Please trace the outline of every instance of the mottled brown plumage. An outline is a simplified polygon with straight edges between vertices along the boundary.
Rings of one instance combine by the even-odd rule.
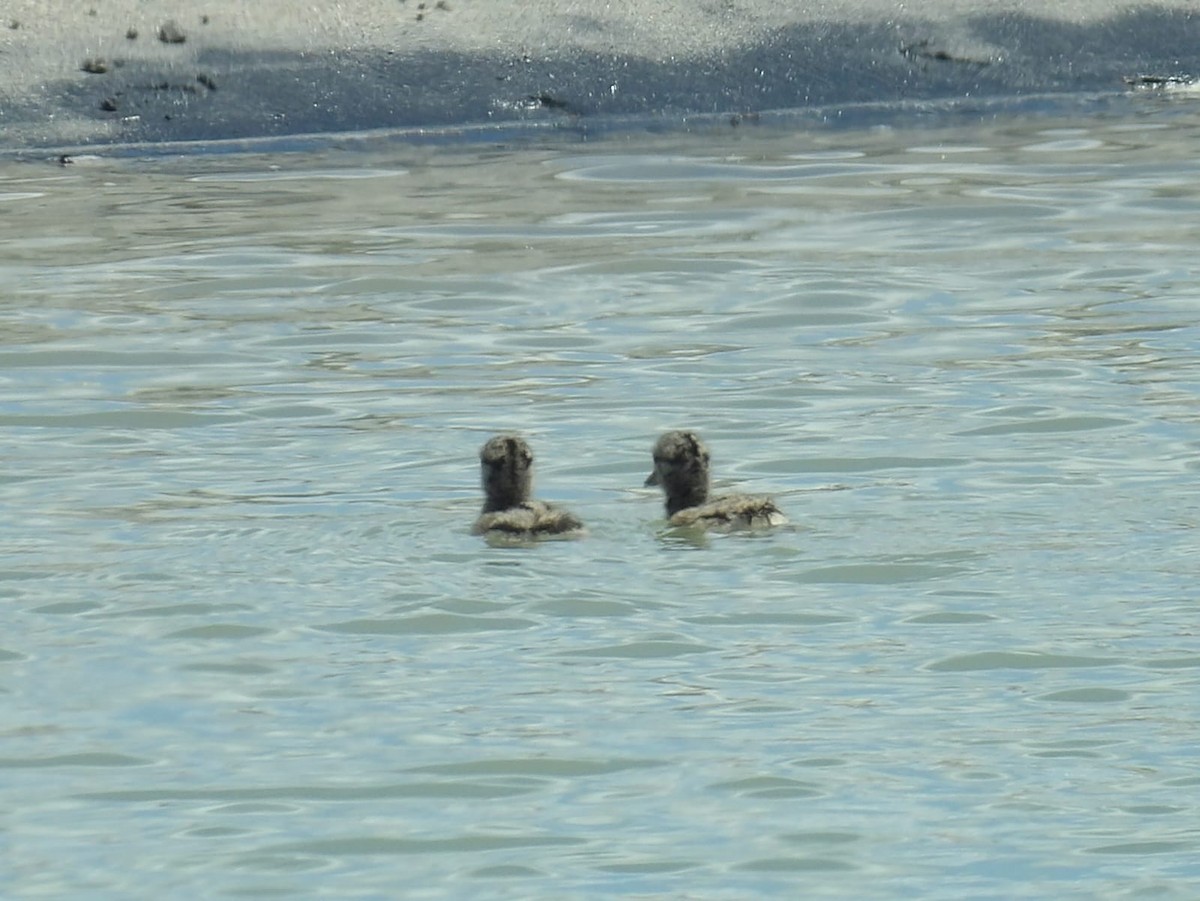
[[[710,454],[703,442],[691,431],[670,431],[661,436],[653,449],[654,469],[644,484],[661,486],[665,494],[667,515],[671,524],[677,526],[694,526],[725,531],[752,528],[763,528],[781,524],[787,520],[771,498],[762,496],[726,495],[710,500],[708,496],[710,479],[709,474]]]
[[[525,440],[513,435],[498,435],[486,442],[480,450],[481,472],[485,501],[481,514],[472,527],[472,533],[491,537],[524,540],[555,536],[568,537],[582,533],[583,523],[570,512],[541,501],[531,500],[533,455]]]

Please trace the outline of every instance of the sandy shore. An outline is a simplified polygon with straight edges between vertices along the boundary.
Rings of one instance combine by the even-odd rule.
[[[694,114],[747,115],[766,110],[967,98],[975,100],[1056,92],[1121,92],[1129,75],[1200,75],[1200,15],[1191,1],[1138,6],[1102,0],[1055,3],[1051,14],[1035,3],[942,0],[916,5],[884,0],[826,0],[796,10],[770,0],[654,0],[587,3],[576,0],[362,0],[309,6],[212,0],[186,6],[157,0],[94,0],[78,4],[9,0],[0,20],[0,147],[7,149],[137,141],[201,140],[399,127],[439,129],[490,123],[613,121],[621,116],[671,120]]]

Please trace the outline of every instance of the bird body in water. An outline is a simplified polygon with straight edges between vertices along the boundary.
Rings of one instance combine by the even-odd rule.
[[[710,470],[710,455],[706,445],[691,431],[670,431],[660,437],[653,450],[654,468],[644,485],[660,485],[665,493],[667,517],[673,526],[695,526],[722,531],[770,527],[786,523],[786,518],[770,497],[735,494],[709,499]]]
[[[524,540],[549,537],[575,537],[583,533],[583,523],[570,512],[545,502],[531,499],[533,454],[527,443],[519,437],[512,435],[498,435],[488,440],[480,450],[481,472],[485,501],[481,514],[472,526],[472,533],[493,538]]]

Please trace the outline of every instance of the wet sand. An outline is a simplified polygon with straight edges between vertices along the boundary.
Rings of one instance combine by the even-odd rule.
[[[1109,1],[1055,3],[1052,14],[1036,4],[951,0],[915,5],[877,0],[817,3],[798,11],[767,0],[727,0],[597,4],[560,0],[357,0],[313,8],[216,0],[190,5],[122,0],[77,5],[11,0],[0,23],[0,149],[158,141],[203,141],[391,128],[452,132],[478,127],[618,128],[622,122],[673,127],[705,115],[735,124],[775,109],[827,110],[832,115],[864,104],[977,103],[1050,94],[1118,93],[1129,89],[1126,79],[1142,75],[1191,77],[1200,72],[1200,18],[1189,1],[1136,7]]]

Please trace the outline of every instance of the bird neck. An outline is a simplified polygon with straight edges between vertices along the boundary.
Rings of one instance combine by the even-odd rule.
[[[666,503],[668,515],[672,516],[681,510],[699,506],[706,502],[708,495],[708,484],[701,483],[687,486],[672,486],[673,490],[668,494]]]

